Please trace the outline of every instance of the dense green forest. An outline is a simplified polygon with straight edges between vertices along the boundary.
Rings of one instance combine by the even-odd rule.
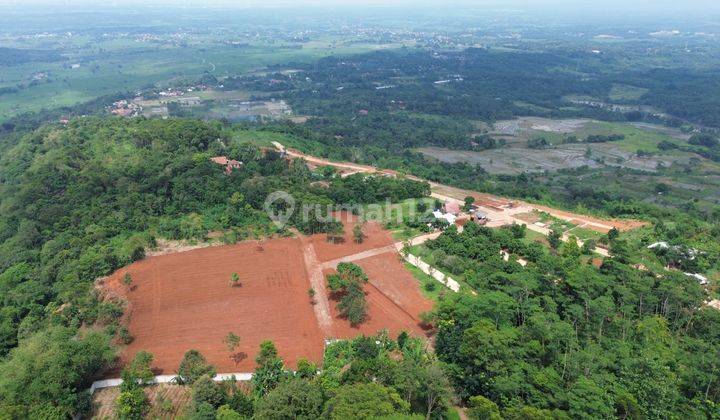
[[[47,62],[60,61],[65,59],[57,51],[49,50],[20,49],[14,48],[0,48],[0,66],[7,66],[27,63],[30,62]]]
[[[4,137],[1,160],[0,285],[2,296],[0,411],[5,417],[62,418],[90,408],[85,390],[94,376],[114,362],[114,345],[128,338],[116,321],[120,308],[98,301],[92,287],[93,280],[142,257],[158,238],[202,241],[209,231],[222,231],[224,242],[282,233],[261,210],[267,193],[280,189],[290,192],[302,203],[347,205],[427,196],[428,184],[389,178],[335,177],[330,173],[312,172],[302,163],[289,164],[275,153],[239,139],[246,128],[188,120],[75,119],[66,126],[52,124],[22,135]],[[524,240],[522,230],[469,229],[458,235],[452,228],[428,247],[455,272],[461,272],[478,295],[442,298],[432,318],[437,332],[437,353],[459,399],[475,412],[496,411],[506,418],[604,416],[661,418],[680,414],[692,416],[716,415],[717,387],[717,312],[702,306],[709,294],[694,279],[674,272],[643,272],[631,266],[641,260],[656,270],[668,264],[703,272],[720,269],[718,242],[720,213],[685,212],[599,195],[602,191],[574,191],[573,198],[602,213],[640,217],[654,221],[653,226],[611,240],[612,258],[597,269],[584,263],[581,250],[567,246],[552,251]],[[281,135],[313,151],[347,159],[360,152],[365,159],[445,182],[562,204],[562,196],[527,177],[490,177],[477,167],[431,163],[412,153],[396,155],[377,147],[341,148],[323,142],[327,138],[298,125],[265,125],[260,131]],[[698,258],[689,259],[680,247],[659,254],[645,248],[659,239],[684,248],[701,250]],[[290,220],[293,225],[305,233],[333,231],[333,222]],[[229,175],[208,158],[222,154],[244,161],[243,167]],[[500,258],[501,247],[531,262],[526,269]],[[388,378],[379,394],[402,390]],[[332,391],[317,401],[315,410],[326,410]],[[409,413],[407,404],[397,401],[391,413]]]
[[[699,124],[715,127],[720,126],[720,105],[718,101],[720,94],[720,88],[716,83],[718,76],[715,70],[691,71],[684,69],[654,69],[639,73],[630,73],[624,81],[650,90],[637,101],[655,106],[675,116],[692,121]]]
[[[720,219],[720,211],[717,204],[710,207],[697,206],[697,197],[704,194],[703,188],[699,188],[691,194],[674,200],[667,199],[649,201],[646,194],[636,193],[626,186],[635,184],[647,186],[651,190],[666,179],[677,179],[692,175],[698,177],[697,182],[702,186],[702,175],[693,175],[699,162],[663,168],[654,173],[617,167],[600,170],[588,167],[565,169],[548,173],[526,173],[518,175],[490,175],[481,166],[464,163],[447,164],[430,159],[419,153],[406,149],[399,151],[369,141],[355,145],[348,144],[321,130],[315,131],[306,125],[277,122],[261,125],[259,129],[298,139],[300,148],[309,153],[335,159],[369,164],[413,174],[428,180],[473,190],[529,200],[559,207],[606,216],[638,218],[649,220],[677,220],[686,223],[708,222],[715,223]],[[688,143],[685,147],[697,153],[712,156],[720,150],[715,142],[716,136],[709,135],[712,147],[698,146]],[[344,125],[345,129],[351,130],[351,126]]]
[[[524,231],[520,229],[493,230],[468,224],[460,235],[452,228],[428,245],[432,252],[441,254],[465,271],[465,276],[477,292],[477,296],[460,295],[440,302],[435,312],[435,323],[438,329],[436,351],[441,360],[447,363],[458,393],[470,402],[497,410],[520,410],[525,418],[716,418],[719,414],[720,385],[718,381],[720,348],[720,311],[704,306],[707,294],[695,279],[678,272],[638,270],[632,263],[638,255],[627,250],[635,247],[621,239],[611,240],[614,259],[606,259],[599,269],[584,262],[581,249],[569,241],[554,252],[523,240]],[[530,261],[526,268],[513,261],[502,261],[501,248]]]

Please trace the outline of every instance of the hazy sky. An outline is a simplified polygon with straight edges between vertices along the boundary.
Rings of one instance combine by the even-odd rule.
[[[373,6],[415,6],[420,5],[450,7],[454,6],[475,7],[489,6],[496,7],[531,8],[554,7],[577,8],[627,8],[640,9],[645,8],[649,10],[669,8],[678,9],[686,8],[691,9],[718,8],[719,0],[564,0],[0,0],[0,5],[8,5],[19,6],[26,5],[104,6],[148,5],[153,4],[188,6],[224,6],[247,7],[308,6],[341,6],[345,5],[360,6],[364,5]]]
[[[528,13],[539,18],[555,18],[576,21],[604,19],[617,19],[633,21],[662,19],[677,20],[720,26],[720,0],[0,0],[0,7],[12,6],[16,13],[21,14],[32,9],[42,12],[46,10],[51,13],[58,9],[64,12],[91,11],[96,12],[111,11],[116,8],[128,9],[155,6],[169,7],[178,6],[186,9],[198,7],[211,9],[218,8],[251,8],[257,10],[282,7],[309,8],[319,7],[336,9],[346,7],[365,8],[369,11],[382,7],[407,8],[410,12],[427,11],[440,15],[461,13],[466,10],[474,15],[481,14],[485,11],[503,11],[510,10]]]

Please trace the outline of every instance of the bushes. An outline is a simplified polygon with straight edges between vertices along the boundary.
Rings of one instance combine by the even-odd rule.
[[[324,394],[321,386],[316,382],[312,382],[301,379],[293,379],[279,385],[258,402],[255,409],[255,415],[257,418],[280,419],[313,419],[320,418],[323,409],[324,399]]]
[[[467,414],[470,419],[477,420],[502,420],[498,406],[492,401],[482,396],[474,396],[469,399]]]
[[[154,376],[151,370],[151,364],[153,359],[153,355],[147,352],[141,351],[135,356],[134,360],[123,369],[121,376],[123,381],[120,387],[120,394],[116,402],[117,414],[120,419],[132,420],[141,419],[149,407],[149,401],[143,390],[143,386],[147,385],[153,380]]]
[[[196,380],[192,387],[192,401],[197,405],[204,403],[209,404],[214,407],[218,407],[225,402],[225,395],[220,388],[209,375],[205,374]]]
[[[527,143],[527,147],[531,149],[546,149],[552,147],[552,144],[544,137],[540,137],[536,138],[528,139]]]
[[[253,376],[252,381],[254,389],[256,395],[263,396],[275,388],[286,375],[283,363],[279,357],[275,345],[270,341],[263,341],[260,346],[260,351],[256,358],[257,368]]]
[[[625,135],[621,134],[612,134],[610,135],[590,135],[586,137],[585,142],[588,143],[602,143],[607,142],[620,141],[625,139]]]
[[[442,366],[426,349],[426,342],[401,333],[402,346],[383,334],[371,337],[359,337],[352,340],[332,343],[326,348],[324,370],[319,373],[313,364],[301,361],[295,374],[286,370],[273,342],[262,342],[256,358],[257,367],[252,378],[253,394],[249,398],[232,380],[217,384],[207,375],[200,376],[192,386],[192,402],[186,414],[189,419],[216,419],[235,420],[241,418],[278,419],[361,418],[418,413],[441,419],[448,406],[450,388]]]
[[[356,418],[365,418],[387,416],[406,413],[410,408],[409,404],[405,401],[394,391],[376,383],[362,383],[364,384],[350,385],[339,388],[326,404],[323,416],[332,419],[342,420]]]
[[[677,272],[663,270],[666,255],[653,256],[651,251],[645,249],[655,235],[640,231],[641,242],[629,234],[610,233],[613,258],[606,258],[600,270],[586,263],[572,237],[556,252],[524,244],[511,229],[488,230],[469,225],[459,234],[450,230],[424,245],[435,252],[442,250],[446,256],[458,256],[468,268],[466,278],[478,295],[454,295],[438,303],[433,318],[437,331],[436,352],[441,360],[447,363],[459,396],[469,402],[472,418],[608,418],[613,416],[666,418],[681,413],[704,418],[707,408],[696,405],[696,398],[704,399],[705,390],[714,402],[720,398],[719,384],[707,380],[706,356],[719,351],[711,344],[720,333],[715,322],[703,318],[705,314],[717,319],[718,312],[701,309],[707,296],[696,280]],[[663,237],[678,238],[682,235],[705,235],[703,228],[689,224],[675,234],[662,224],[654,228]],[[529,264],[521,269],[514,263],[501,261],[500,248],[522,256],[532,253]],[[648,268],[640,270],[632,266],[636,262],[633,250],[642,254],[642,261]],[[673,369],[679,362],[687,367],[683,375],[677,375]],[[663,253],[682,252],[688,248],[672,246]],[[687,333],[689,323],[703,330]],[[587,240],[585,252],[591,252],[592,242]],[[703,261],[699,253],[693,260]]]
[[[241,420],[245,418],[240,414],[227,405],[222,405],[224,406],[219,407],[215,414],[215,419],[220,420]]]
[[[134,338],[130,333],[127,327],[123,326],[119,328],[118,333],[118,342],[125,345],[129,345],[134,339]]]
[[[198,350],[190,350],[185,353],[178,369],[179,380],[183,383],[192,384],[200,378],[205,375],[212,377],[216,374],[214,366],[208,364],[204,356]]]
[[[465,265],[463,260],[459,256],[451,255],[446,257],[441,261],[441,265],[450,271],[453,275],[458,275],[462,274],[465,270]]]
[[[104,302],[99,304],[97,312],[97,322],[101,325],[107,325],[111,324],[116,323],[119,318],[123,315],[123,309],[118,303],[110,302]]]
[[[142,388],[138,387],[134,387],[121,391],[121,392],[116,402],[116,406],[118,418],[124,420],[140,420],[149,407],[149,402]]]
[[[185,372],[184,378],[192,379],[191,402],[186,414],[188,419],[206,419],[210,420],[221,419],[232,420],[252,417],[253,409],[251,399],[239,388],[234,380],[229,380],[219,383],[214,381],[215,370],[213,366],[207,364],[203,355],[192,349],[186,353],[179,370]]]
[[[716,148],[720,145],[720,141],[715,137],[709,134],[701,133],[703,134],[694,134],[687,142],[693,145],[697,145],[709,148]]]
[[[154,378],[154,375],[151,369],[151,365],[154,357],[151,353],[144,351],[140,351],[135,356],[132,362],[129,363],[122,371],[121,377],[123,381],[121,388],[124,389],[130,389],[139,386],[143,386],[152,382]]]
[[[422,198],[430,195],[430,187],[428,183],[399,178],[394,178],[370,175],[359,173],[343,178],[338,177],[334,178],[329,191],[329,196],[337,203],[345,204],[378,203],[387,200],[392,202],[396,202],[412,198]]]

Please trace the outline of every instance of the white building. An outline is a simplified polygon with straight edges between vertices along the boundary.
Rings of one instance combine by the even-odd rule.
[[[454,225],[457,218],[455,215],[448,213],[444,213],[440,210],[436,210],[433,212],[433,216],[437,219],[442,219],[447,221],[450,225]]]

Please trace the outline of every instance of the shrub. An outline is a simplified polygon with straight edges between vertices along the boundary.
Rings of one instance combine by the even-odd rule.
[[[194,382],[192,389],[192,396],[193,402],[197,405],[204,403],[207,403],[214,407],[218,407],[225,402],[225,396],[220,388],[212,379],[209,375],[203,375]]]
[[[442,265],[449,270],[453,274],[457,275],[461,274],[465,271],[464,266],[463,260],[459,257],[455,255],[449,255],[442,261]]]
[[[119,341],[123,344],[128,345],[134,340],[134,338],[126,327],[121,327],[118,332],[118,337]]]
[[[336,393],[326,404],[323,417],[333,419],[343,419],[379,417],[405,413],[409,410],[409,404],[405,401],[393,390],[375,383],[367,383],[365,384],[347,385],[339,388]]]
[[[142,419],[149,406],[149,402],[142,388],[138,387],[135,387],[121,392],[116,402],[118,419],[129,420]]]
[[[123,390],[145,385],[151,383],[154,378],[154,374],[151,368],[153,357],[151,353],[144,351],[139,351],[131,362],[122,371],[121,376],[123,380],[121,387]]]
[[[227,405],[222,405],[224,406],[219,407],[214,417],[218,420],[242,420],[244,417]]]
[[[285,374],[283,362],[279,357],[275,345],[270,341],[264,341],[260,346],[260,351],[255,359],[258,366],[254,373],[252,380],[255,394],[262,397],[276,387]]]
[[[312,382],[300,379],[293,379],[279,385],[262,399],[258,401],[255,413],[255,417],[269,419],[310,419],[321,418],[324,400],[322,387],[316,382]]]
[[[211,405],[207,403],[201,403],[194,407],[193,408],[187,417],[190,420],[216,420],[216,412],[215,408]]]
[[[181,383],[192,384],[202,376],[205,375],[212,377],[216,374],[215,368],[212,365],[208,364],[204,356],[198,350],[188,350],[185,354],[180,364],[178,371],[178,373]]]
[[[496,403],[482,396],[474,396],[469,399],[469,407],[467,411],[468,417],[472,419],[497,420],[501,420],[502,418],[498,407]]]
[[[545,149],[551,147],[552,145],[546,138],[542,137],[537,137],[539,138],[534,138],[527,141],[527,147],[531,149]]]

